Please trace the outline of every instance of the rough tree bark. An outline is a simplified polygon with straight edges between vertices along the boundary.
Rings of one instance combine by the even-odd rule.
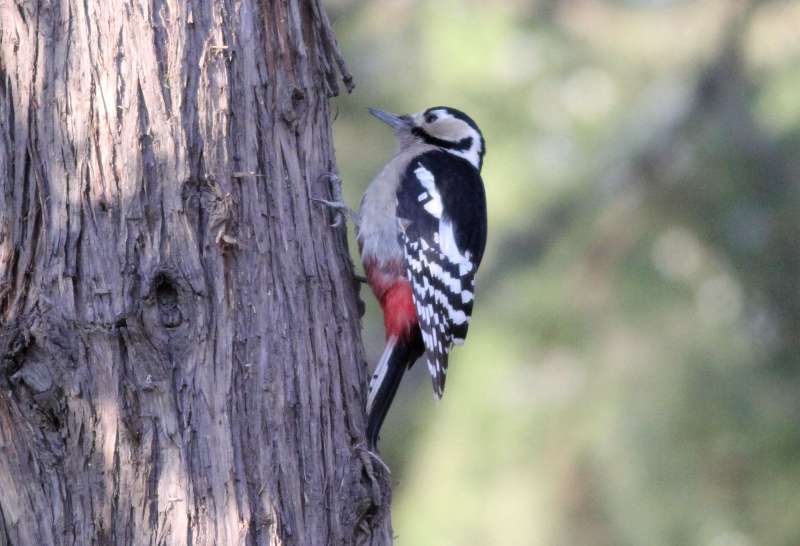
[[[309,196],[328,191],[315,179],[334,168],[328,98],[338,92],[339,78],[352,85],[320,0],[169,0],[90,2],[83,0],[0,0],[0,435],[0,545],[310,545],[391,543],[386,475],[363,450],[365,369],[358,320],[358,296],[343,232],[329,229],[329,213],[309,204]]]

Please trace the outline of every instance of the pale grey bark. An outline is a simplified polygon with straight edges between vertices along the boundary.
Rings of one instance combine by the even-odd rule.
[[[108,2],[0,0],[0,545],[270,545],[391,544],[386,474],[363,450],[365,367],[358,320],[358,297],[343,231],[328,228],[329,214],[309,203],[309,196],[328,192],[316,179],[334,168],[328,98],[338,92],[338,78],[352,85],[319,0],[272,0]]]

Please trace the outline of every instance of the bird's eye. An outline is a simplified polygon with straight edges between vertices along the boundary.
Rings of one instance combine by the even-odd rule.
[[[434,122],[438,119],[437,118],[436,114],[432,113],[427,113],[424,118],[426,122],[430,124]]]

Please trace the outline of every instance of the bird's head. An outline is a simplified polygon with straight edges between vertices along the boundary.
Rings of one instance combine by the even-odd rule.
[[[415,114],[399,115],[371,108],[369,110],[371,114],[392,127],[402,148],[418,143],[424,143],[439,147],[470,162],[477,170],[481,169],[485,152],[485,145],[482,133],[475,122],[467,115],[461,111],[453,108],[442,106],[436,106]]]

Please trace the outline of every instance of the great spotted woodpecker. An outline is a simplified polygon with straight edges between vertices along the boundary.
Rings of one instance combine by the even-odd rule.
[[[386,346],[371,378],[367,405],[368,419],[367,438],[371,449],[375,449],[380,429],[406,369],[423,355],[432,379],[435,396],[440,399],[444,390],[449,352],[453,345],[464,343],[473,306],[475,274],[483,256],[487,231],[487,218],[484,188],[480,174],[485,148],[483,136],[475,122],[461,111],[447,107],[433,107],[419,113],[401,116],[370,108],[373,115],[393,128],[400,147],[395,155],[374,178],[364,194],[357,215],[357,236],[367,281],[383,309]],[[341,208],[341,203],[325,202]]]

